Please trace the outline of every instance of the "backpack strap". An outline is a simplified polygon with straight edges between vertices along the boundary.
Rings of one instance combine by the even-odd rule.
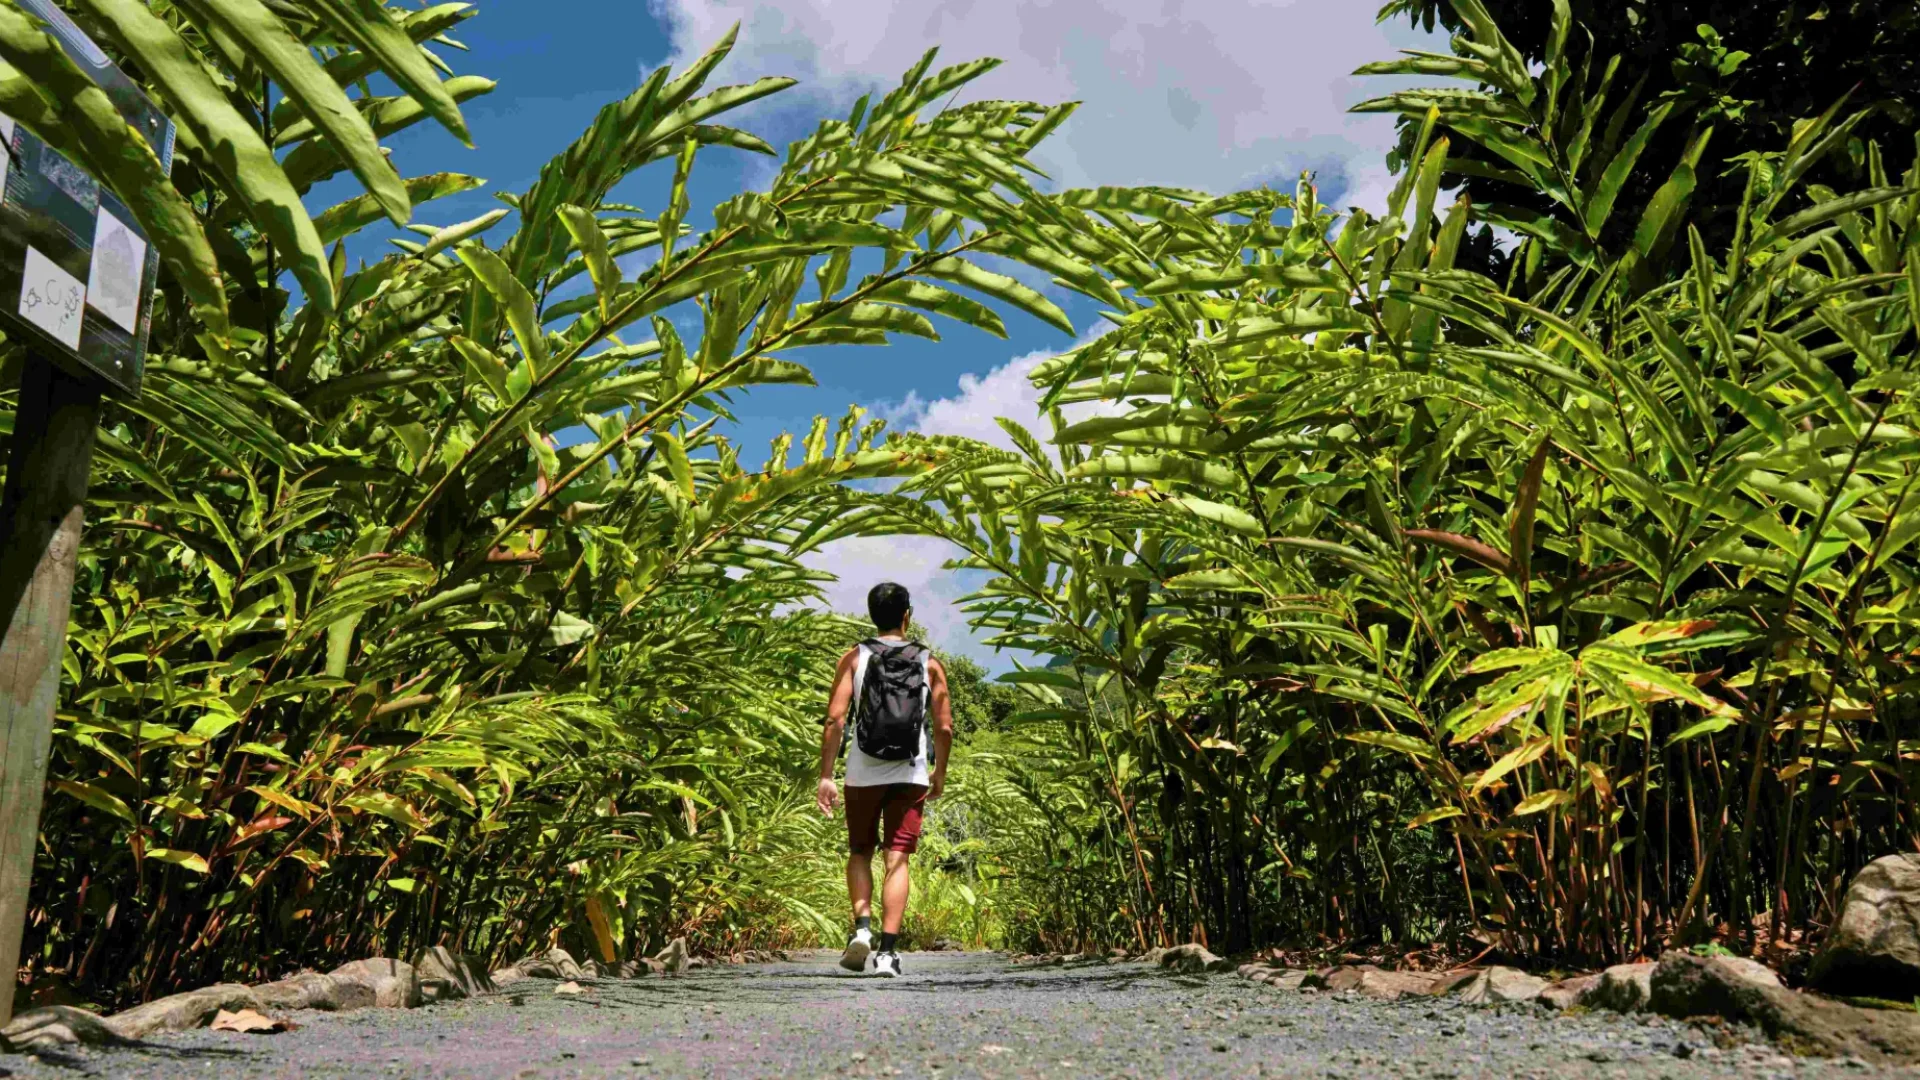
[[[855,667],[853,673],[853,696],[847,718],[849,725],[857,725],[860,716],[865,682],[870,663],[877,653],[876,642],[870,639],[861,642],[856,646]]]
[[[922,643],[914,642],[914,646],[918,651],[918,658],[922,671],[922,732],[921,736],[925,750],[926,765],[930,770],[938,764],[938,753],[931,735],[932,711],[932,690],[930,666],[932,657],[931,650]]]
[[[883,653],[897,651],[905,649],[914,649],[923,653],[929,650],[924,644],[914,641],[892,641],[877,637],[862,640],[859,645],[875,653]]]

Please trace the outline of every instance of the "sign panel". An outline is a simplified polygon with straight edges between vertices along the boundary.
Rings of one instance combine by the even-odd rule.
[[[12,120],[0,114],[0,166],[4,166],[4,189],[0,191],[0,329],[70,370],[102,380],[110,391],[130,397],[139,395],[159,256],[132,214],[109,189]],[[118,67],[49,0],[13,0],[46,23],[68,56],[106,92],[130,125],[146,137],[165,169],[171,167],[174,126]]]

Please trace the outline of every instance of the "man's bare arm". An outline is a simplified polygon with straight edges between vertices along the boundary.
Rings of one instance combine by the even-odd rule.
[[[944,668],[937,659],[929,659],[928,665],[935,758],[934,770],[930,778],[929,798],[937,798],[943,793],[953,734],[953,724],[949,686]]]
[[[851,650],[840,659],[830,697],[823,732],[816,800],[822,814],[830,817],[841,796],[834,782],[835,766],[844,732],[846,718],[852,700],[856,653]]]

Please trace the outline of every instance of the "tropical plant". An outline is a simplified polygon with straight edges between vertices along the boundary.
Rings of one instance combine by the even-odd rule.
[[[1506,0],[1457,5],[1441,0],[1392,0],[1379,11],[1383,21],[1403,16],[1427,29],[1470,34],[1477,23],[1496,23],[1524,63],[1561,68],[1563,84],[1580,91],[1599,112],[1569,117],[1557,135],[1560,145],[1570,145],[1574,123],[1589,129],[1591,176],[1599,177],[1618,148],[1629,147],[1656,163],[1678,161],[1704,126],[1716,127],[1721,143],[1748,149],[1778,148],[1792,140],[1798,123],[1846,97],[1858,111],[1840,152],[1824,156],[1811,179],[1841,187],[1867,185],[1866,145],[1899,146],[1920,121],[1920,11],[1898,0],[1752,4],[1723,0],[1682,0],[1653,6],[1572,0],[1566,5]],[[1555,213],[1552,198],[1515,190],[1487,171],[1512,168],[1496,144],[1458,146],[1445,186],[1462,184],[1476,202],[1521,200],[1532,212]],[[1712,250],[1731,244],[1745,180],[1743,169],[1696,171],[1698,209],[1691,217]],[[1486,230],[1478,230],[1461,263],[1504,278],[1503,253]],[[1666,177],[1656,168],[1629,172],[1620,196],[1626,206],[1645,205]],[[1424,74],[1459,74],[1459,56],[1416,53],[1412,66]],[[1400,154],[1408,152],[1419,129],[1418,118],[1403,127]]]
[[[1864,186],[1844,196],[1809,179],[1864,129],[1842,104],[1795,127],[1785,149],[1713,138],[1703,109],[1678,149],[1654,139],[1681,110],[1639,118],[1604,75],[1571,70],[1572,8],[1552,7],[1553,46],[1536,69],[1472,0],[1452,57],[1419,56],[1374,70],[1465,77],[1470,88],[1402,92],[1369,104],[1412,119],[1404,173],[1384,216],[1330,214],[1312,184],[1216,197],[1172,189],[1038,191],[1026,156],[1072,109],[993,101],[941,107],[992,62],[934,70],[928,53],[894,90],[789,146],[770,182],[694,218],[689,180],[714,150],[773,151],[721,115],[786,88],[788,79],[708,89],[732,41],[616,102],[501,210],[400,241],[400,252],[350,270],[341,239],[471,180],[437,175],[392,188],[313,68],[377,137],[450,107],[417,70],[464,9],[213,0],[70,3],[188,133],[176,179],[157,186],[123,130],[87,119],[41,28],[0,2],[0,108],[52,133],[170,237],[145,397],[106,406],[26,940],[30,971],[106,999],[442,942],[498,959],[557,941],[610,961],[684,934],[705,946],[775,945],[833,931],[835,828],[807,808],[819,701],[854,624],[802,610],[817,582],[799,559],[842,536],[911,532],[948,538],[989,582],[966,605],[997,642],[1045,657],[989,692],[960,664],[972,728],[927,845],[940,867],[912,933],[1073,949],[1200,937],[1231,951],[1271,942],[1416,944],[1457,935],[1564,960],[1617,959],[1709,933],[1787,948],[1829,916],[1847,874],[1871,855],[1913,845],[1911,659],[1913,359],[1920,348],[1920,162],[1896,180],[1875,142],[1860,144]],[[1015,453],[940,435],[889,438],[857,408],[747,467],[718,426],[752,385],[810,380],[794,349],[935,335],[933,315],[1004,333],[990,300],[1070,330],[1058,306],[984,260],[1011,260],[1105,306],[1107,333],[1038,367],[1053,445],[1004,420]],[[1501,281],[1462,266],[1470,223],[1510,227],[1519,243]],[[350,166],[365,195],[305,220],[285,192]],[[611,201],[620,182],[652,164],[673,177],[653,212]],[[1440,198],[1446,176],[1471,170],[1492,199]],[[1698,182],[1726,167],[1741,178],[1732,206]],[[1725,213],[1735,225],[1721,243],[1695,225]],[[371,96],[375,69],[403,94]]]
[[[1051,201],[1112,285],[1108,333],[1037,367],[1055,450],[1004,419],[1020,453],[943,441],[949,460],[858,513],[857,524],[945,535],[993,578],[969,600],[976,624],[1048,661],[1007,678],[1035,701],[1013,721],[1044,733],[1072,768],[1012,762],[1011,784],[1047,814],[1078,776],[1076,893],[1021,915],[1015,937],[1174,940],[1194,929],[1231,950],[1271,941],[1415,942],[1468,931],[1517,953],[1581,960],[1623,959],[1711,928],[1786,948],[1830,916],[1849,873],[1872,855],[1913,845],[1908,587],[1913,536],[1910,369],[1920,344],[1920,163],[1894,181],[1874,144],[1864,147],[1869,187],[1843,196],[1804,179],[1855,127],[1836,107],[1798,126],[1784,153],[1743,146],[1725,158],[1745,176],[1731,247],[1715,252],[1688,223],[1694,174],[1713,170],[1703,126],[1678,161],[1646,164],[1634,137],[1584,157],[1607,95],[1553,54],[1534,72],[1472,0],[1461,0],[1457,56],[1373,69],[1463,76],[1476,89],[1403,92],[1376,104],[1420,117],[1412,155],[1384,219],[1327,214],[1312,185],[1208,199],[1181,192],[1063,192]],[[1550,215],[1438,201],[1458,138],[1503,161],[1486,175],[1554,208]],[[1514,275],[1502,284],[1455,266],[1472,220],[1519,229]],[[1620,198],[1649,166],[1665,178],[1640,206]],[[1069,422],[1060,410],[1089,401],[1114,413]],[[1103,887],[1120,899],[1090,913],[1078,900]],[[1556,5],[1556,41],[1573,31],[1565,2]]]
[[[108,999],[444,942],[497,959],[560,938],[605,961],[682,933],[710,945],[783,942],[826,925],[798,878],[827,836],[803,799],[818,705],[847,625],[793,609],[815,586],[793,555],[869,497],[844,481],[916,474],[943,457],[937,448],[876,446],[880,426],[855,409],[750,468],[715,428],[749,386],[811,380],[795,349],[935,335],[934,316],[1004,334],[996,311],[949,284],[1066,326],[1053,303],[976,259],[986,253],[1055,270],[1073,259],[1029,192],[1025,154],[1072,110],[1006,101],[940,107],[993,61],[935,70],[927,53],[897,88],[790,146],[768,188],[726,199],[696,234],[688,181],[712,149],[774,152],[720,116],[790,86],[786,78],[710,89],[731,37],[681,71],[657,70],[490,215],[417,233],[398,253],[351,270],[341,240],[385,216],[478,182],[442,174],[395,186],[357,144],[430,114],[454,127],[458,83],[428,85],[418,71],[463,4],[398,15],[380,7],[197,0],[174,7],[76,0],[75,8],[182,125],[185,156],[170,194],[105,171],[120,193],[182,204],[228,274],[170,258],[161,291],[188,299],[157,318],[145,397],[108,406],[99,443],[32,901],[28,972]],[[308,219],[285,195],[348,165],[366,171],[367,194]],[[650,213],[609,200],[616,185],[648,165],[672,172],[666,204]],[[54,77],[25,67],[13,89],[57,95]],[[292,147],[275,166],[222,111],[232,107],[264,146]],[[406,94],[370,97],[365,81],[377,68]],[[360,87],[354,108],[327,110],[340,86]],[[285,274],[295,273],[304,303],[285,311]]]
[[[176,124],[176,158],[170,175],[148,142],[65,53],[44,23],[11,3],[0,7],[0,110],[114,188],[148,233],[168,270],[159,337],[174,351],[199,334],[219,354],[238,341],[274,336],[287,296],[277,285],[281,270],[293,275],[314,318],[330,317],[337,300],[326,245],[384,216],[405,225],[414,203],[438,196],[466,178],[426,177],[403,181],[378,144],[382,138],[430,117],[463,140],[469,137],[457,103],[494,89],[490,79],[453,75],[425,43],[456,44],[444,34],[471,14],[470,5],[449,3],[408,13],[378,0],[352,5],[329,0],[266,4],[258,0],[188,0],[155,6],[139,0],[73,0],[65,5],[95,40],[112,45],[120,62]],[[314,183],[351,170],[366,194],[317,218],[308,216],[301,200]],[[402,92],[376,97],[367,80],[382,74]]]

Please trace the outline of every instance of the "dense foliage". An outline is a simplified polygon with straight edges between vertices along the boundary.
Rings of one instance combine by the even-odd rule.
[[[1714,930],[1787,948],[1830,917],[1848,875],[1869,857],[1914,845],[1911,585],[1916,528],[1912,366],[1920,348],[1920,163],[1900,174],[1869,141],[1862,189],[1842,195],[1804,179],[1860,122],[1836,106],[1796,127],[1786,147],[1708,147],[1710,127],[1663,157],[1630,124],[1600,124],[1606,91],[1576,76],[1559,49],[1575,32],[1565,0],[1536,73],[1473,0],[1461,0],[1457,56],[1373,66],[1374,72],[1457,76],[1470,88],[1402,92],[1374,104],[1415,118],[1414,152],[1385,216],[1328,214],[1311,186],[1210,199],[1140,191],[1076,220],[1077,250],[1112,282],[1110,331],[1033,372],[1053,408],[1052,452],[1007,420],[1023,453],[975,447],[863,513],[952,538],[992,580],[969,601],[977,624],[1051,660],[1011,677],[1035,702],[1012,721],[1046,749],[1011,759],[1007,776],[1036,816],[1070,826],[1025,884],[1036,901],[1016,931],[1058,945],[1204,936],[1231,950],[1268,942],[1422,942],[1467,933],[1516,955],[1614,960]],[[1741,179],[1730,247],[1712,249],[1692,223],[1697,177],[1732,168]],[[1463,141],[1498,159],[1506,206],[1438,198]],[[1522,240],[1503,282],[1455,266],[1473,220],[1513,226]],[[1061,408],[1105,402],[1109,413],[1069,423]],[[1649,175],[1649,198],[1628,201],[1632,178]]]
[[[1669,0],[1659,3],[1570,0],[1563,19],[1554,5],[1530,0],[1486,0],[1472,6],[1443,0],[1391,0],[1380,9],[1381,20],[1406,18],[1430,31],[1467,32],[1483,17],[1498,25],[1524,62],[1542,65],[1550,57],[1565,69],[1560,77],[1598,111],[1593,119],[1562,111],[1569,123],[1593,123],[1606,130],[1646,128],[1638,138],[1653,161],[1673,160],[1707,127],[1716,127],[1720,144],[1744,151],[1779,148],[1791,141],[1797,124],[1846,97],[1856,114],[1850,120],[1851,137],[1818,164],[1812,178],[1841,187],[1869,184],[1865,146],[1876,141],[1885,149],[1904,145],[1920,118],[1920,8],[1903,0],[1783,0],[1759,5],[1741,0]],[[1508,167],[1498,147],[1471,143],[1457,147],[1445,186],[1461,183],[1476,202],[1517,200],[1532,211],[1553,212],[1555,203],[1544,194],[1513,190],[1495,170]],[[1731,243],[1746,177],[1740,169],[1714,169],[1697,174],[1701,197],[1691,221],[1716,250]],[[1459,264],[1503,276],[1503,253],[1481,237]],[[1645,203],[1665,177],[1648,169],[1629,176],[1620,196],[1634,206]],[[1448,75],[1452,58],[1427,56],[1419,71]],[[1404,127],[1400,156],[1410,151],[1418,123]]]
[[[1046,661],[994,685],[954,662],[964,752],[930,826],[912,934],[1075,947],[1204,937],[1218,947],[1474,939],[1570,962],[1620,958],[1709,931],[1790,947],[1825,920],[1850,869],[1912,842],[1914,486],[1913,360],[1920,347],[1920,167],[1843,103],[1759,142],[1723,115],[1625,92],[1559,0],[1532,65],[1475,0],[1455,0],[1455,56],[1416,56],[1369,70],[1466,81],[1368,103],[1409,118],[1403,177],[1385,213],[1330,213],[1307,178],[1294,191],[1036,190],[1025,154],[1072,110],[1006,102],[942,105],[993,64],[914,65],[897,89],[789,146],[772,181],[692,220],[688,180],[709,152],[774,152],[719,116],[789,84],[707,87],[732,42],[618,100],[503,208],[350,268],[346,237],[476,181],[442,174],[399,181],[377,140],[429,116],[460,133],[457,102],[492,83],[434,74],[462,4],[411,11],[306,0],[68,0],[182,124],[181,161],[169,181],[73,94],[42,30],[0,4],[0,108],[102,171],[166,240],[147,396],[109,406],[100,438],[26,946],[31,974],[108,998],[443,942],[499,959],[558,939],[609,960],[687,933],[704,945],[773,944],[838,928],[837,826],[807,812],[817,718],[835,657],[860,628],[804,609],[815,582],[798,558],[840,537],[908,532],[947,537],[990,582],[966,602],[977,624]],[[1070,330],[1054,302],[980,259],[1012,260],[1105,307],[1105,334],[1038,367],[1053,443],[1003,420],[1018,453],[931,434],[887,439],[857,409],[749,467],[714,427],[753,384],[808,381],[794,349],[934,335],[932,315],[1003,333],[989,300]],[[366,193],[308,218],[298,201],[319,178],[351,169]],[[646,167],[672,172],[664,207],[614,202],[616,187]],[[1511,259],[1467,259],[1472,223],[1512,230]],[[1845,195],[1813,181],[1857,144],[1859,185]],[[1447,176],[1475,177],[1448,207]]]
[[[943,455],[931,447],[880,447],[858,409],[750,467],[713,431],[734,396],[756,384],[810,381],[795,349],[935,335],[934,317],[1004,333],[999,314],[949,283],[1064,326],[1053,303],[974,259],[976,251],[1047,265],[1061,245],[1022,203],[1026,152],[1071,111],[1008,101],[941,107],[992,61],[935,70],[924,56],[898,87],[789,147],[768,187],[713,207],[709,230],[691,229],[688,179],[710,151],[774,152],[720,116],[787,87],[791,79],[709,88],[730,38],[682,71],[656,70],[492,214],[418,234],[382,260],[350,267],[342,239],[476,180],[440,174],[398,181],[376,140],[428,115],[462,131],[452,99],[492,86],[433,74],[464,4],[416,10],[314,2],[75,0],[71,10],[181,122],[175,178],[102,173],[165,212],[141,220],[171,238],[143,399],[110,405],[100,435],[25,953],[31,970],[95,996],[125,996],[444,942],[496,959],[559,937],[607,960],[685,932],[705,946],[770,943],[829,924],[804,898],[838,875],[800,857],[832,847],[802,798],[828,675],[853,626],[793,609],[814,587],[794,556],[868,497],[842,481],[915,474]],[[26,65],[58,58],[43,29],[0,4],[0,55],[20,69],[1,108],[67,147],[59,82]],[[293,195],[350,166],[367,193],[308,218]],[[617,184],[648,166],[672,172],[666,205],[648,211],[609,200]],[[140,160],[139,136],[103,123],[81,161]],[[405,92],[374,97],[366,77],[378,68]],[[304,303],[288,311],[285,275],[297,278]],[[16,105],[21,92],[47,100],[39,114]]]

